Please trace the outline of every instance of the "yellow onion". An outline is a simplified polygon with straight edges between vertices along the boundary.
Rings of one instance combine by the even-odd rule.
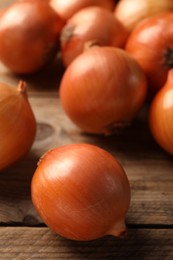
[[[144,105],[147,92],[147,85],[145,76],[142,70],[134,59],[132,58],[122,49],[109,46],[105,46],[101,47],[97,46],[93,46],[74,59],[67,68],[60,83],[60,99],[64,110],[68,117],[83,131],[87,133],[110,135],[129,125],[134,119]]]
[[[79,11],[72,16],[68,21],[61,32],[60,42],[61,44],[61,51],[63,63],[67,66],[80,54],[84,51],[87,45],[91,43],[91,45],[96,43],[101,46],[112,46],[119,47],[123,48],[127,40],[128,34],[127,30],[124,27],[113,14],[113,13],[103,8],[94,6],[90,7],[84,8]]]
[[[162,12],[169,11],[173,10],[173,1],[171,0],[142,0],[138,1],[134,0],[120,0],[117,4],[114,11],[115,15],[130,32],[132,31],[137,24],[145,18],[149,17],[153,15],[158,14]]]
[[[111,235],[121,237],[127,232],[125,224],[125,216],[128,210],[130,199],[130,186],[125,171],[115,157],[106,151],[94,145],[79,143],[59,147],[49,151],[42,157],[34,174],[31,185],[31,193],[33,203],[38,213],[46,224],[53,230],[60,235],[69,239],[86,241],[96,239],[106,235]]]
[[[1,16],[0,23],[0,61],[9,69],[13,72],[19,74],[29,74],[34,73],[53,60],[55,56],[59,49],[59,38],[60,32],[65,23],[58,15],[49,5],[46,1],[40,0],[24,0],[20,1],[16,1],[7,8],[5,10]]]
[[[34,140],[36,132],[36,121],[27,97],[27,87],[25,82],[20,81],[17,88],[12,87],[2,83],[0,83],[0,171],[13,163],[21,158],[27,153],[31,146]]]
[[[150,112],[149,122],[150,124],[150,128],[153,136],[157,142],[164,150],[173,155],[173,69],[171,69],[168,73],[168,77],[166,82],[164,85],[158,92],[154,98],[151,105]]]

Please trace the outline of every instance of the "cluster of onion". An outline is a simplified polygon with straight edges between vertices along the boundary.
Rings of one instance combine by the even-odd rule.
[[[144,0],[140,1],[130,0],[120,0],[117,5],[114,12],[116,16],[130,33],[130,35],[126,43],[125,49],[137,62],[145,73],[147,80],[151,105],[149,113],[149,124],[152,134],[156,141],[163,149],[173,155],[173,103],[171,87],[173,62],[173,43],[172,39],[173,31],[173,1],[167,0],[164,1],[160,0]]]
[[[123,46],[127,38],[127,32],[118,20],[115,19],[112,13],[99,7],[88,7],[76,13],[68,21],[62,31],[61,36],[61,51],[64,63],[68,67],[63,76],[60,86],[60,95],[63,107],[73,121],[81,127],[84,131],[93,133],[108,134],[114,132],[117,126],[126,124],[132,119],[139,109],[144,101],[146,90],[146,83],[144,75],[136,63],[121,50],[110,47],[98,47],[104,45]],[[98,238],[108,234],[116,236],[123,236],[126,232],[126,228],[124,222],[130,201],[130,186],[126,175],[123,169],[115,158],[101,148],[92,145],[84,144],[75,144],[54,149],[46,153],[40,161],[32,180],[32,200],[36,209],[46,224],[57,233],[67,238],[78,240],[90,240]],[[117,110],[115,99],[121,95],[123,100],[128,102],[126,97],[125,90],[120,90],[122,85],[116,86],[115,82],[119,80],[123,72],[118,73],[118,77],[114,76],[115,72],[114,63],[122,62],[122,67],[125,66],[128,76],[124,83],[129,94],[134,88],[132,96],[133,101],[128,104],[126,110],[121,103],[118,108],[121,111],[119,117],[115,111]],[[109,1],[97,1],[100,3],[109,3]],[[61,1],[50,1],[53,3],[61,3]],[[105,22],[101,21],[103,16],[106,17]],[[136,95],[133,95],[138,87],[141,92],[136,91]],[[83,4],[94,1],[83,1]],[[88,50],[83,52],[87,44]],[[101,26],[102,32],[97,30]],[[121,35],[118,35],[119,31],[123,31]],[[112,82],[108,79],[112,76]],[[92,48],[89,46],[97,44]],[[108,99],[110,103],[106,105]],[[126,111],[130,109],[129,113]]]
[[[47,3],[41,0],[34,1],[26,0],[16,1],[7,7],[1,10],[0,15],[0,61],[14,73],[27,74],[35,72],[47,63],[55,54],[58,46],[60,31],[64,24],[65,23]],[[30,149],[35,137],[36,131],[36,123],[35,118],[27,97],[27,88],[25,82],[20,82],[17,89],[2,83],[0,85],[0,139],[1,143],[0,164],[0,170],[4,169],[25,155],[28,150]]]
[[[57,13],[61,14],[61,17],[68,18],[61,32],[60,40],[61,56],[66,69],[60,85],[60,95],[61,103],[65,111],[72,121],[84,131],[97,134],[113,134],[118,129],[127,125],[134,119],[143,105],[146,97],[147,87],[145,76],[143,72],[135,61],[123,50],[128,37],[128,31],[116,17],[113,12],[116,3],[112,9],[113,1],[106,1],[110,8],[103,9],[99,6],[105,7],[105,1],[100,1],[98,6],[97,1],[87,0],[79,3],[79,1],[63,2],[54,0],[49,3],[54,3],[53,7]],[[64,10],[69,11],[68,16]],[[75,10],[72,15],[70,10]]]
[[[125,171],[116,159],[104,150],[94,145],[82,144],[76,144],[60,147],[46,153],[40,161],[32,180],[32,200],[36,209],[47,225],[58,233],[68,238],[80,240],[89,240],[98,238],[108,234],[118,236],[122,236],[126,233],[125,216],[128,210],[130,201],[130,186]],[[50,6],[46,1],[40,0],[20,0],[11,5],[1,13],[0,26],[0,59],[12,72],[20,74],[30,74],[42,68],[55,54],[59,46],[59,40],[60,32],[64,24],[63,20]],[[2,152],[0,155],[0,171],[21,158],[29,151],[34,140],[36,132],[36,121],[32,110],[27,98],[26,88],[26,84],[21,81],[17,89],[11,86],[0,84],[0,114],[1,124],[0,128],[1,148]],[[133,79],[130,72],[136,69],[139,74],[134,80],[138,84],[141,76],[142,80],[141,87],[145,93],[146,86],[145,81],[138,67],[124,53],[120,54],[118,50],[116,56],[120,55],[129,73],[129,88],[134,85],[130,83]],[[127,33],[120,23],[112,17],[110,17],[108,11],[105,11],[110,23],[114,22],[116,24],[108,31],[113,33],[118,28],[124,30],[123,36],[116,39],[112,39],[113,44],[121,45],[125,41]],[[98,1],[98,4],[106,8],[112,8],[113,1]],[[143,97],[135,95],[134,110],[138,110],[138,105]],[[116,125],[102,127],[108,132]],[[113,90],[113,84],[110,88],[110,97]],[[110,124],[114,118],[110,118],[107,124]],[[97,11],[102,15],[102,8]],[[127,121],[131,119],[131,114],[126,119]],[[113,50],[108,48],[108,53]],[[106,78],[111,73],[112,67]]]
[[[148,75],[132,51],[139,48],[133,48],[133,30],[130,36],[126,25],[117,19],[115,2],[111,0],[94,1],[90,0],[81,1],[47,0],[19,0],[0,14],[0,60],[10,69],[16,73],[30,74],[40,69],[56,55],[57,51],[61,50],[62,58],[66,67],[60,86],[60,97],[62,106],[71,120],[84,131],[88,133],[110,135],[129,124],[138,114],[145,102],[149,83]],[[33,204],[45,223],[58,234],[71,239],[82,240],[89,240],[98,238],[108,234],[122,237],[126,231],[124,220],[129,207],[130,199],[130,186],[124,170],[116,159],[103,149],[89,144],[74,144],[53,149],[44,154],[40,161],[32,179],[31,190]],[[24,121],[23,114],[30,118],[23,129],[16,128],[16,134],[27,132],[25,128],[31,131],[32,137],[23,150],[18,150],[21,158],[28,150],[34,139],[36,128],[36,122],[30,106],[26,98],[24,84],[20,83],[19,90],[2,86],[4,90],[4,99],[0,99],[0,105],[2,109],[2,118],[9,109],[6,94],[13,106],[13,100],[23,104],[16,113]],[[173,71],[171,71],[166,85],[154,100],[150,114],[152,131],[156,133],[156,139],[162,139],[160,143],[163,148],[170,144],[164,138],[173,138],[170,132],[171,127],[164,128],[161,135],[157,135],[157,129],[162,123],[158,115],[162,109],[156,104],[161,103],[163,108],[169,110],[167,116],[162,120],[172,120],[171,105],[170,91]],[[0,161],[0,169],[6,167],[18,158],[14,160],[7,158],[8,151]],[[7,128],[3,127],[1,131],[4,141]],[[169,68],[171,53],[170,48],[167,54]],[[19,144],[19,139],[15,145],[13,140],[13,151]],[[12,127],[10,121],[7,127]],[[171,154],[172,150],[165,148]],[[23,138],[28,140],[27,134]]]
[[[124,26],[129,32],[129,36],[125,48],[129,55],[135,59],[142,69],[147,79],[149,97],[151,104],[149,114],[149,125],[153,136],[157,143],[166,151],[173,155],[173,107],[172,88],[171,81],[172,83],[173,53],[173,28],[173,1],[167,0],[164,1],[160,0],[144,0],[140,1],[130,0],[120,0],[116,6],[114,13]]]
[[[144,72],[147,78],[148,85],[151,104],[149,115],[149,125],[153,136],[159,145],[165,150],[171,154],[173,154],[173,112],[172,83],[171,85],[172,80],[173,56],[173,43],[172,39],[173,31],[173,12],[164,12],[164,13],[153,16],[146,19],[135,27],[128,38],[125,49],[136,61],[140,66]]]
[[[92,240],[107,235],[122,236],[126,233],[125,216],[128,210],[130,202],[130,186],[125,172],[116,159],[104,150],[96,146],[87,144],[75,144],[57,148],[46,153],[41,159],[32,180],[31,191],[33,204],[44,221],[52,229],[59,234],[67,238],[78,240]],[[0,132],[1,149],[0,158],[0,171],[21,158],[28,152],[34,140],[36,131],[36,121],[30,105],[27,98],[26,88],[26,84],[21,81],[17,88],[0,83],[0,121],[1,119]]]
[[[101,35],[95,34],[96,38],[90,35],[94,34],[95,28],[86,23],[87,17],[90,17],[89,21],[93,20],[98,21],[90,12],[95,8],[86,8],[78,12],[69,19],[62,32],[61,43],[62,57],[65,65],[68,66],[62,79],[60,87],[60,96],[63,108],[74,123],[87,132],[101,134],[112,134],[119,126],[123,126],[132,121],[143,105],[146,97],[147,85],[149,89],[149,95],[157,92],[162,86],[162,88],[154,98],[151,105],[150,112],[150,125],[151,131],[157,142],[169,153],[173,155],[173,130],[172,125],[173,112],[172,92],[173,70],[169,70],[172,66],[172,48],[164,48],[169,35],[171,36],[172,29],[171,22],[167,22],[167,14],[159,15],[158,21],[164,19],[156,29],[156,33],[152,28],[156,18],[150,18],[147,23],[150,24],[152,29],[145,27],[145,22],[139,26],[146,28],[146,32],[139,29],[139,34],[136,33],[136,46],[132,41],[135,36],[135,27],[143,18],[158,14],[163,11],[168,11],[172,10],[172,3],[165,1],[164,4],[156,1],[146,1],[146,9],[151,6],[150,13],[145,11],[137,19],[133,24],[133,32],[124,23],[124,29],[121,22],[122,33],[126,27],[130,31],[124,51],[116,47],[123,47],[124,41],[118,46],[110,43],[112,39],[106,37],[107,43],[102,42]],[[82,232],[74,233],[70,223],[68,228],[71,232],[67,233],[59,227],[57,222],[52,223],[50,217],[45,210],[41,208],[42,201],[36,201],[36,207],[39,205],[42,216],[45,217],[45,222],[50,224],[54,230],[58,230],[59,233],[70,238],[84,240],[89,239]],[[62,211],[60,209],[60,214],[66,215],[69,209],[73,212],[72,220],[78,211],[78,205],[75,210],[68,207]],[[150,44],[142,43],[138,45],[139,38],[143,39],[148,39],[155,44],[151,52]],[[149,56],[147,69],[152,67],[151,73],[148,74],[141,62],[146,63]],[[164,60],[164,69],[158,68],[160,63],[159,60]],[[162,36],[157,32],[168,32],[164,41]],[[92,47],[88,51],[84,48],[88,42]],[[104,234],[113,234],[112,229],[109,227],[109,232],[105,230]],[[39,193],[36,196],[41,193],[43,182],[37,189]],[[114,47],[102,47],[102,45],[110,45]],[[151,55],[152,51],[155,56],[152,61]],[[160,44],[162,47],[161,51],[157,51]],[[44,177],[48,179],[49,170]],[[36,175],[40,176],[39,167]],[[47,201],[48,205],[52,206],[51,202]],[[74,200],[77,206],[79,201]],[[164,56],[156,58],[159,54]],[[155,70],[157,77],[153,76]],[[126,38],[127,32],[122,37]],[[52,151],[56,154],[60,151]],[[46,155],[46,161],[50,155]],[[58,219],[61,217],[54,214]],[[113,30],[110,25],[108,29]],[[57,203],[58,208],[62,206]],[[153,40],[153,35],[157,38]],[[172,43],[170,38],[169,45]],[[35,196],[34,189],[32,194]],[[147,50],[149,54],[147,58]],[[58,178],[58,182],[62,180]],[[128,1],[123,1],[127,4]],[[100,26],[102,21],[99,21]],[[85,49],[85,52],[80,53]],[[140,54],[135,56],[135,53]],[[81,222],[79,227],[82,227]],[[76,197],[74,193],[72,196]],[[170,21],[172,14],[170,15]]]

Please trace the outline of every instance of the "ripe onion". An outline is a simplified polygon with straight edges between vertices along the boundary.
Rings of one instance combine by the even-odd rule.
[[[20,81],[17,88],[0,83],[0,142],[1,146],[0,157],[0,171],[5,168],[21,158],[29,151],[34,140],[36,132],[36,123],[35,118],[30,105],[27,98],[27,88],[24,82]]]
[[[69,19],[67,23],[64,27],[61,32],[61,48],[62,58],[63,62],[66,66],[70,64],[71,61],[84,51],[86,45],[96,43],[101,46],[109,46],[124,47],[126,41],[128,36],[127,30],[123,26],[115,17],[111,12],[107,10],[100,7],[88,7],[79,11]]]
[[[122,49],[111,47],[104,47],[94,46],[77,57],[67,68],[62,78],[60,85],[60,97],[61,103],[66,113],[74,123],[86,132],[100,134],[114,134],[118,129],[127,125],[135,118],[143,105],[145,100],[147,89],[146,79],[144,73],[135,61]]]
[[[114,0],[75,0],[50,0],[50,4],[53,9],[65,20],[67,20],[72,17],[75,13],[84,8],[90,6],[99,6],[103,8],[108,10],[113,11],[114,5],[115,5]]]
[[[47,152],[40,161],[33,177],[31,187],[32,201],[38,213],[46,224],[57,233],[66,238],[77,240],[91,240],[99,238],[106,235],[122,236],[126,233],[125,220],[125,216],[128,210],[130,199],[130,189],[127,177],[122,167],[113,156],[104,150],[96,146],[88,144],[72,144],[56,148]]]
[[[138,1],[134,0],[120,0],[116,6],[114,11],[115,15],[122,23],[128,30],[130,33],[134,29],[136,25],[144,19],[151,16],[164,12],[173,10],[173,1],[171,0],[142,0]]]
[[[149,120],[151,132],[153,136],[157,142],[164,150],[173,155],[173,69],[171,69],[168,73],[168,77],[166,82],[164,86],[160,89],[154,98],[151,105],[150,111],[150,115]]]
[[[147,77],[150,91],[149,91],[151,95],[155,94],[166,82],[168,70],[173,67],[173,14],[172,12],[166,13],[158,15],[148,18],[137,26],[135,28],[129,37],[127,41],[126,47],[126,51],[138,62]]]
[[[52,59],[56,53],[59,47],[59,37],[61,29],[64,25],[64,21],[55,13],[46,1],[40,0],[25,0],[21,1],[17,1],[12,4],[7,8],[5,10],[1,16],[0,23],[0,61],[6,65],[9,69],[16,73],[22,73],[27,74],[35,72]]]

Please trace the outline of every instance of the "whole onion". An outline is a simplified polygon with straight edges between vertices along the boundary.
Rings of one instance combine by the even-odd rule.
[[[125,216],[128,210],[130,199],[130,189],[128,180],[124,170],[116,158],[104,150],[96,146],[82,143],[80,144],[73,144],[59,147],[47,152],[41,159],[33,176],[31,187],[32,201],[38,213],[46,224],[57,233],[67,238],[77,240],[91,240],[99,238],[106,235],[122,236],[127,232],[125,224]]]
[[[36,130],[36,123],[34,115],[31,107],[27,97],[27,87],[25,82],[20,81],[17,88],[7,85],[3,83],[0,83],[0,142],[1,146],[0,155],[0,171],[25,156],[30,149],[35,138]]]
[[[63,26],[64,26],[64,22],[53,9],[49,6],[48,2],[41,0],[25,0],[21,1],[17,1],[10,5],[2,14],[0,18],[0,61],[6,65],[9,69],[15,73],[26,74],[32,73],[40,69],[54,57],[57,52],[59,48],[59,38],[60,32]]]

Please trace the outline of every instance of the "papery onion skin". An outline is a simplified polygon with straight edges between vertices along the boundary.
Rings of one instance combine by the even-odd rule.
[[[173,155],[173,69],[171,69],[168,73],[168,77],[166,82],[164,86],[160,89],[154,98],[151,104],[149,116],[149,123],[151,131],[152,134],[158,144],[166,151],[172,155]]]
[[[0,20],[0,61],[8,68],[14,73],[23,74],[30,74],[35,72],[42,68],[46,64],[51,61],[57,52],[59,48],[59,40],[60,32],[65,23],[52,9],[46,1],[38,0],[25,0],[21,1],[17,1],[10,5],[3,13]]]
[[[7,9],[5,8],[1,8],[0,11],[0,19],[1,17],[5,11]]]
[[[171,0],[142,0],[138,1],[134,0],[120,0],[116,6],[115,7],[114,13],[115,15],[122,23],[129,32],[132,32],[136,25],[140,23],[144,19],[157,14],[173,10],[173,1]]]
[[[60,98],[62,106],[70,119],[79,127],[84,131],[89,133],[110,135],[115,133],[118,129],[127,125],[135,118],[144,104],[147,91],[146,79],[144,73],[135,61],[122,49],[111,47],[101,47],[95,46],[78,56],[67,68],[62,78],[60,85]]]
[[[67,20],[72,17],[75,13],[84,8],[90,6],[99,6],[103,8],[108,10],[113,11],[114,6],[115,4],[113,0],[74,0],[65,0],[67,1],[61,0],[50,0],[50,4],[53,9],[65,20]]]
[[[18,160],[25,156],[30,149],[34,141],[36,133],[36,120],[29,102],[27,96],[27,88],[25,83],[21,81],[18,86],[18,88],[13,87],[2,83],[0,85],[0,142],[1,146],[0,157],[0,171],[6,168]]]
[[[135,28],[129,37],[127,41],[125,49],[139,64],[143,70],[147,78],[148,82],[150,95],[153,96],[164,84],[166,82],[168,70],[173,67],[173,61],[172,57],[173,49],[173,12],[163,13],[165,14],[156,15],[147,19],[141,23],[137,26]]]
[[[63,63],[67,66],[69,65],[71,61],[75,59],[78,55],[84,51],[87,45],[92,44],[97,44],[101,46],[107,46],[124,47],[128,36],[128,32],[124,27],[114,16],[111,12],[102,8],[98,7],[88,7],[81,10],[71,17],[66,24],[61,32],[61,51]]]
[[[127,231],[125,225],[125,216],[128,210],[130,202],[130,186],[125,172],[119,162],[110,154],[104,150],[94,145],[81,143],[68,145],[53,149],[45,154],[39,163],[32,180],[31,189],[32,201],[38,213],[46,224],[53,230],[60,235],[69,239],[85,241],[99,238],[106,235],[123,236]]]

